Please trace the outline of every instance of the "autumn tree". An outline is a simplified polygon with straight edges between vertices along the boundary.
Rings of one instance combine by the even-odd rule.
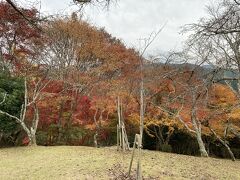
[[[135,148],[139,149],[138,150],[137,172],[136,177],[137,175],[136,179],[142,179],[142,174],[141,163],[143,143],[144,123],[145,114],[145,110],[146,104],[144,94],[145,90],[144,83],[145,78],[144,75],[144,70],[145,60],[144,56],[146,52],[149,47],[154,41],[160,33],[164,27],[164,26],[156,32],[151,33],[149,37],[144,39],[143,40],[143,45],[144,46],[140,47],[139,54],[139,86],[138,84],[139,90],[139,101],[138,99],[139,105],[139,134],[135,134],[135,137],[133,146],[133,150],[129,168],[128,175],[130,177],[132,165],[134,156]]]
[[[28,29],[23,32],[28,32],[29,37],[25,37],[21,39],[24,42],[10,42],[14,40],[16,34],[13,34],[13,39],[8,40],[10,45],[7,49],[10,50],[8,54],[12,53],[11,58],[17,60],[17,64],[9,63],[16,69],[16,73],[26,77],[25,90],[25,98],[28,102],[32,98],[33,101],[26,103],[25,99],[24,109],[32,109],[32,112],[26,114],[28,115],[35,111],[33,118],[39,119],[38,107],[41,103],[36,101],[42,100],[42,90],[46,88],[47,85],[42,85],[52,79],[64,82],[63,89],[60,94],[68,94],[68,98],[61,100],[61,106],[63,107],[70,97],[71,101],[68,119],[70,125],[74,114],[78,105],[78,97],[87,94],[89,95],[95,84],[101,79],[106,80],[112,76],[117,76],[120,63],[123,68],[124,64],[122,58],[132,59],[127,54],[123,56],[122,55],[118,57],[118,54],[125,54],[120,51],[125,51],[125,47],[120,41],[116,40],[102,30],[99,31],[81,20],[74,16],[70,19],[60,19],[47,22],[49,23],[42,24],[41,30],[36,23],[38,19],[33,16],[38,12],[36,10],[29,15],[27,10],[19,7],[11,1],[7,1],[5,4],[21,21]],[[46,46],[41,43],[36,36],[37,34],[40,38],[40,32],[44,32],[44,34],[48,39],[43,39]],[[60,109],[59,116],[59,124],[61,124],[63,112]],[[95,1],[77,2],[82,4],[89,3],[95,3]],[[23,29],[17,29],[16,31],[21,36],[26,36],[19,31]],[[34,44],[43,45],[41,48],[32,46]],[[96,1],[96,3],[105,4],[105,2]],[[39,71],[42,76],[37,73],[35,75],[35,70]],[[39,51],[42,54],[37,58]],[[6,53],[5,53],[0,57],[4,57]],[[52,72],[48,72],[51,67]],[[6,36],[6,38],[10,38],[11,36]],[[24,118],[20,119],[25,122]],[[110,1],[106,1],[108,5]],[[108,44],[112,44],[111,48]],[[35,120],[33,121],[37,122],[40,120]],[[36,129],[33,130],[36,134]],[[43,73],[49,73],[48,75]],[[30,140],[35,138],[29,138]],[[29,93],[28,91],[33,91]]]
[[[18,3],[17,5],[14,1],[10,0],[6,0],[6,2],[16,13],[28,22],[28,23],[36,28],[40,28],[37,24],[35,20],[28,17],[22,9],[18,7]],[[109,4],[115,0],[73,0],[74,3],[78,5],[82,6],[90,4],[103,6],[104,7],[109,7],[107,6],[111,5]]]
[[[238,98],[239,102],[240,82],[239,78],[240,70],[240,53],[239,49],[240,45],[239,36],[239,8],[238,1],[225,0],[220,2],[215,6],[208,7],[208,11],[209,17],[206,19],[202,19],[199,23],[195,24],[187,25],[186,29],[192,33],[189,41],[191,45],[195,44],[199,44],[202,48],[202,50],[205,49],[204,53],[208,52],[208,58],[204,62],[205,64],[209,64],[214,70],[212,74],[214,76],[215,82],[224,82],[235,94]],[[232,109],[237,108],[233,104]]]
[[[37,106],[37,101],[40,95],[40,92],[45,85],[45,80],[48,71],[45,69],[40,67],[42,56],[41,52],[44,47],[44,38],[40,30],[30,25],[12,6],[7,3],[1,2],[0,6],[1,18],[1,39],[0,43],[2,44],[1,49],[1,58],[3,66],[3,69],[8,70],[11,75],[16,76],[22,77],[26,81],[24,83],[25,95],[20,115],[14,115],[7,112],[1,110],[1,114],[3,114],[9,117],[14,119],[20,125],[27,135],[30,141],[29,145],[36,145],[36,138],[35,136],[37,129],[39,118],[39,114]],[[38,18],[37,16],[37,12],[35,9],[31,9],[19,8],[28,18],[34,19],[37,23]],[[34,117],[30,121],[30,126],[29,128],[26,115],[29,108],[33,108],[34,113]]]
[[[26,20],[21,17],[10,5],[4,2],[0,2],[0,14],[1,20],[0,27],[0,37],[1,35],[0,41],[1,45],[0,54],[0,59],[2,68],[8,70],[12,72],[21,65],[20,58],[17,59],[16,56],[21,56],[21,54],[29,54],[34,53],[32,43],[39,43],[40,35],[39,30],[34,28],[26,22]],[[37,13],[36,9],[27,9],[21,8],[21,11],[25,13],[27,17],[28,17],[37,21]]]
[[[60,105],[58,119],[59,130],[65,126],[66,126],[66,120],[70,126],[75,120],[75,114],[81,109],[78,109],[79,103],[78,99],[85,96],[88,97],[92,104],[91,110],[94,110],[92,117],[87,117],[94,122],[99,122],[100,114],[113,114],[111,107],[116,105],[114,99],[118,96],[117,92],[121,89],[120,84],[123,88],[129,74],[133,74],[132,69],[138,60],[137,53],[132,49],[127,49],[123,43],[109,34],[103,29],[97,29],[73,14],[71,17],[53,19],[44,25],[44,30],[49,38],[45,49],[44,50],[45,57],[42,61],[43,65],[51,68],[49,76],[59,85],[61,85],[57,95],[63,97],[58,104]],[[66,117],[66,106],[69,106],[68,113],[68,117]],[[52,87],[49,83],[48,92],[51,93],[50,87]],[[110,104],[106,106],[107,102]],[[115,98],[111,97],[116,96]]]
[[[189,41],[190,46],[194,46],[196,44],[208,53],[208,58],[202,63],[209,64],[213,67],[218,70],[222,69],[226,71],[231,71],[233,74],[231,78],[225,75],[227,73],[224,73],[220,80],[224,80],[228,85],[231,81],[236,80],[237,84],[237,89],[239,89],[238,75],[240,67],[239,62],[239,32],[231,31],[231,25],[237,25],[238,20],[239,16],[239,8],[236,4],[231,1],[227,0],[228,1],[223,1],[219,3],[217,7],[213,6],[208,8],[210,10],[208,11],[209,17],[205,23],[201,21],[197,24],[186,25],[186,30],[192,32],[191,38],[190,36]],[[225,23],[221,25],[212,25],[208,23],[214,22]],[[222,21],[221,17],[230,18]],[[238,90],[235,92],[237,93],[240,91]],[[210,29],[214,28],[215,30]]]

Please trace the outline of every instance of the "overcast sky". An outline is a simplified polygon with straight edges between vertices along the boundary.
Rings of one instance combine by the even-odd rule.
[[[148,37],[151,32],[156,31],[166,23],[167,23],[163,30],[147,52],[155,53],[163,51],[176,50],[181,49],[183,40],[187,37],[180,34],[180,27],[186,24],[196,22],[202,17],[206,15],[206,5],[210,3],[213,0],[118,0],[117,4],[112,5],[108,11],[99,8],[89,7],[85,8],[84,18],[85,18],[94,25],[100,27],[105,27],[106,30],[114,36],[121,39],[128,47],[139,47],[139,39]],[[72,6],[71,5],[71,0],[41,0],[41,11],[48,14],[64,13],[68,13],[77,8]]]

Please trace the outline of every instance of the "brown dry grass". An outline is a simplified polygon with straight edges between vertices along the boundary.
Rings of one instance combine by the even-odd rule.
[[[58,146],[60,147],[42,147],[28,148],[30,147],[12,148],[0,149],[0,180],[21,179],[80,179],[113,179],[109,171],[113,169],[113,167],[121,167],[121,169],[127,172],[127,170],[131,154],[130,152],[126,153],[117,152],[115,147],[107,148],[75,147]],[[143,173],[145,177],[159,177],[155,179],[228,179],[240,179],[240,173],[239,169],[240,165],[240,161],[233,162],[230,160],[207,158],[202,158],[157,152],[149,151],[143,151]],[[134,163],[132,167],[136,168],[136,163]],[[118,172],[118,169],[114,169],[115,173]]]

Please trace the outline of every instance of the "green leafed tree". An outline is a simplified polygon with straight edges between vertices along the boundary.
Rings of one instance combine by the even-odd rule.
[[[15,116],[19,116],[21,109],[23,99],[24,95],[24,84],[22,79],[18,78],[11,77],[7,75],[3,74],[0,74],[0,109],[3,110],[8,113],[15,115]],[[0,114],[0,141],[1,145],[14,144],[16,143],[19,134],[21,130],[20,126],[16,122],[15,120],[4,115]]]

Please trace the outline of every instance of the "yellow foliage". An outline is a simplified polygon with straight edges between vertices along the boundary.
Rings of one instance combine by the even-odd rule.
[[[140,120],[140,116],[137,114],[131,114],[128,119],[128,122],[129,124],[134,126],[135,127],[139,127]]]
[[[236,109],[234,109],[229,115],[229,117],[232,123],[235,125],[240,127],[240,108]]]
[[[234,109],[229,115],[230,118],[234,120],[235,119],[240,119],[240,108],[238,109]]]
[[[184,128],[182,124],[179,123],[179,121],[173,118],[167,117],[168,116],[164,116],[160,119],[146,117],[145,122],[145,127],[144,125],[146,133],[151,137],[155,137],[155,131],[154,133],[151,129],[151,127],[160,127],[158,128],[164,127],[168,127],[168,132],[166,133],[171,134],[173,133],[175,129],[182,129]]]
[[[232,90],[227,86],[222,84],[216,84],[212,87],[211,92],[211,97],[210,104],[211,104],[215,106],[219,106],[224,107],[228,105],[232,105],[236,103],[236,96]]]

